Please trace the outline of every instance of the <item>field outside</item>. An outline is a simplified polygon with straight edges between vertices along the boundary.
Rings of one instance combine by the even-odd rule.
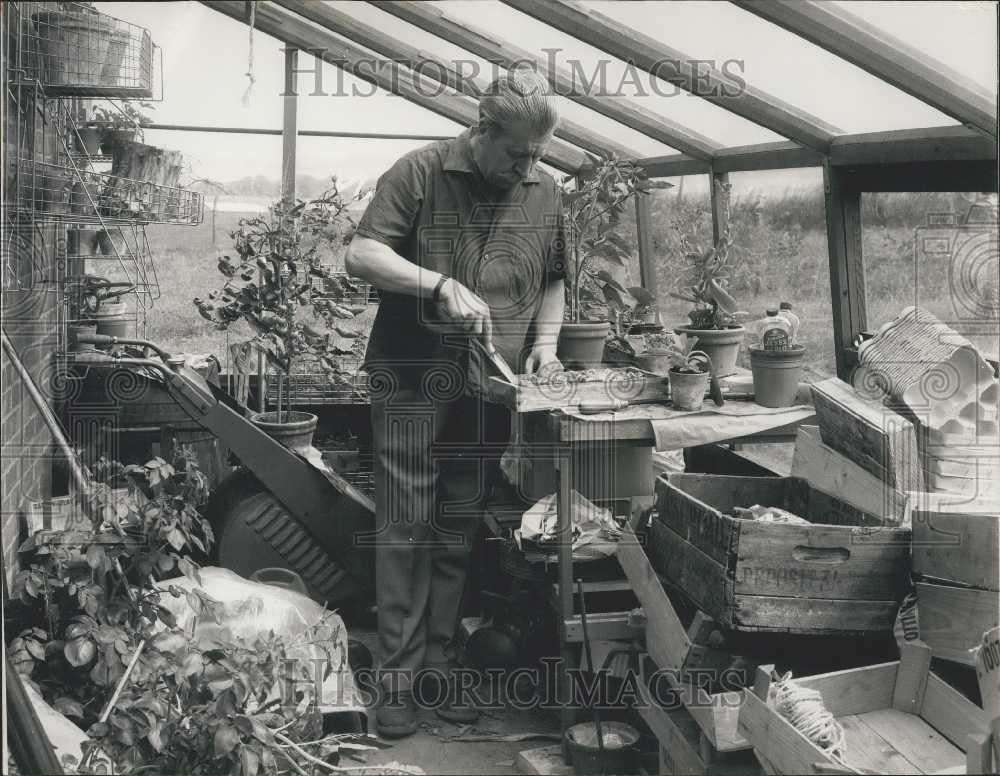
[[[806,379],[812,381],[835,373],[827,246],[822,192],[814,191],[764,198],[754,193],[734,194],[731,205],[733,236],[748,273],[732,292],[755,320],[781,301],[790,301],[801,320],[800,339],[808,350]],[[923,251],[920,236],[932,214],[955,213],[964,216],[975,196],[955,194],[868,194],[863,201],[863,238],[869,330],[889,321],[914,301],[949,323],[956,319],[956,307],[951,290],[949,257]],[[170,352],[217,355],[226,370],[229,344],[250,338],[245,323],[221,333],[200,317],[191,300],[223,285],[216,267],[217,257],[230,249],[230,235],[242,214],[231,209],[240,204],[222,197],[214,219],[211,211],[212,197],[207,197],[205,222],[197,227],[151,226],[147,232],[156,265],[161,295],[147,314],[147,336]],[[707,200],[677,197],[671,189],[655,193],[653,224],[659,298],[663,322],[669,327],[685,322],[688,304],[670,297],[681,260],[677,224],[704,244],[710,243],[711,219]],[[997,310],[979,321],[975,342],[989,357],[997,357]],[[997,260],[995,250],[981,274],[996,295]],[[375,309],[345,324],[351,328],[368,329]],[[329,263],[342,267],[343,246],[330,246]],[[634,244],[634,220],[626,218],[621,233]],[[638,284],[638,263],[626,271],[630,285]],[[749,366],[746,352],[742,354],[744,365]]]

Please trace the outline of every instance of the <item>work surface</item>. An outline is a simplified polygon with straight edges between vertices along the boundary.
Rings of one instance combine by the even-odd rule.
[[[635,405],[611,412],[583,416],[575,407],[552,411],[552,417],[558,428],[559,441],[578,442],[617,440],[651,445],[661,450],[677,449],[752,436],[756,438],[772,437],[779,439],[786,437],[794,439],[795,428],[813,417],[813,408],[806,404],[777,409],[765,408],[751,401],[729,400],[721,408],[707,400],[699,412],[686,412],[675,410],[669,405],[649,404]]]

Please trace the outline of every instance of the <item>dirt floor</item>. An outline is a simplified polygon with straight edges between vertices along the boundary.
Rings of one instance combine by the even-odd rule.
[[[365,759],[365,765],[374,766],[392,763],[418,767],[428,774],[518,774],[515,762],[520,751],[550,745],[559,741],[559,718],[553,711],[506,709],[489,709],[473,727],[456,725],[442,720],[431,709],[418,712],[418,732],[407,738],[386,741],[391,747],[376,753],[370,753]],[[356,627],[350,631],[351,638],[361,641],[374,653],[378,654],[375,631]],[[512,741],[471,741],[466,739],[479,738],[519,737],[533,733],[537,738]],[[374,732],[374,707],[369,714],[369,727]]]

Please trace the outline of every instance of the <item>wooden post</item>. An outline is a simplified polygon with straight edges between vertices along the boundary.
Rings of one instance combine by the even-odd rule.
[[[658,300],[657,283],[653,250],[653,241],[651,219],[651,200],[652,194],[637,194],[635,198],[636,221],[640,276],[640,285],[652,294],[654,298]]]
[[[710,176],[710,187],[713,239],[714,244],[718,245],[721,237],[728,228],[728,210],[724,205],[724,193],[720,192],[719,187],[729,185],[729,174],[724,172],[720,173],[713,172]]]
[[[833,167],[827,163],[824,167],[824,180],[834,338],[837,374],[842,380],[849,381],[851,371],[856,364],[848,351],[853,345],[854,338],[867,327],[866,304],[862,258],[860,190],[849,183],[845,169]]]
[[[289,47],[285,49],[284,80],[285,85],[283,103],[282,147],[282,162],[281,195],[283,199],[291,199],[295,197],[296,157],[297,123],[297,75],[298,49]]]

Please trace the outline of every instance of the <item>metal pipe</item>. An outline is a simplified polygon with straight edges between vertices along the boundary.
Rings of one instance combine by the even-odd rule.
[[[453,139],[455,135],[444,135],[366,132],[354,131],[333,131],[303,130],[299,129],[296,135],[310,137],[321,137],[398,140],[424,140],[429,141]],[[220,127],[151,123],[142,125],[143,129],[156,130],[168,130],[216,133],[275,135],[280,136],[284,133],[282,129],[263,129],[240,127]]]
[[[16,370],[21,381],[30,396],[38,408],[55,441],[60,448],[67,460],[71,476],[82,494],[90,493],[90,483],[83,471],[75,452],[71,447],[65,437],[57,419],[46,401],[35,384],[16,351],[5,330],[2,333],[2,343],[4,351]]]

